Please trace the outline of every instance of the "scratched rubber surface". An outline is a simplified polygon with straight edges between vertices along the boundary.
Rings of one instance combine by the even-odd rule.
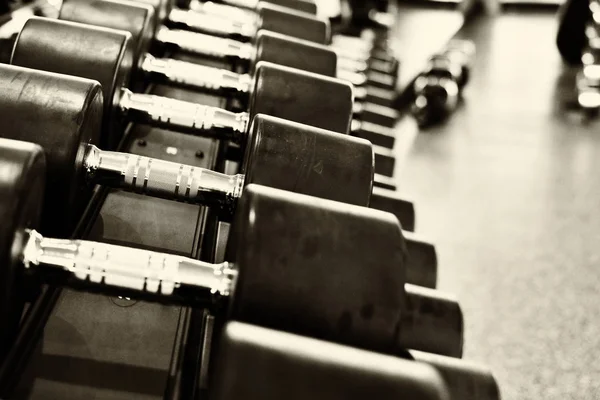
[[[400,176],[403,192],[410,193],[418,207],[417,230],[436,242],[440,262],[440,288],[456,293],[464,309],[466,326],[465,357],[490,365],[496,373],[504,399],[600,399],[600,319],[598,310],[600,306],[600,178],[600,120],[586,122],[577,112],[569,111],[564,104],[573,98],[573,72],[564,69],[554,44],[557,25],[553,13],[536,11],[525,14],[505,14],[495,19],[479,18],[462,30],[461,35],[476,40],[478,55],[472,81],[466,92],[466,104],[443,126],[417,135]]]
[[[117,298],[68,290],[64,290],[46,326],[44,337],[30,361],[14,395],[17,399],[161,399],[165,393],[181,308],[143,302],[129,301]],[[199,206],[161,199],[156,199],[111,189],[96,220],[88,239],[194,256],[198,240],[196,236],[199,225],[204,223],[205,209]],[[124,151],[212,169],[217,149],[215,141],[146,126],[134,126]],[[154,93],[216,106],[224,106],[222,99],[180,89],[156,86]]]

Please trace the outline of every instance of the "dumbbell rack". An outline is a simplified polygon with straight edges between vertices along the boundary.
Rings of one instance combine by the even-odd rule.
[[[6,363],[0,367],[0,388],[14,384],[18,393],[39,393],[60,395],[61,391],[78,391],[75,397],[91,397],[91,393],[99,390],[108,395],[120,398],[136,393],[168,399],[191,398],[204,388],[210,345],[211,331],[215,320],[209,311],[173,307],[46,287],[31,305],[25,316],[21,334]],[[218,261],[228,226],[218,222],[217,214],[204,207],[152,198],[141,199],[137,194],[97,188],[73,236],[118,244],[133,244],[137,247],[171,252],[207,261]],[[224,172],[229,168],[225,158],[225,144],[218,141],[185,135],[147,126],[129,125],[119,150]],[[148,87],[148,92],[221,107],[231,106],[222,99],[181,89],[156,85]],[[177,55],[173,58],[193,61],[193,57]],[[224,63],[212,62],[214,67],[229,68]],[[51,368],[62,362],[65,368]]]
[[[23,375],[27,377],[30,372],[39,374],[42,379],[33,389],[45,393],[58,393],[62,390],[73,390],[68,384],[63,387],[51,379],[43,380],[44,375],[56,373],[43,368],[45,357],[69,359],[71,364],[84,363],[91,370],[100,369],[104,374],[97,374],[97,381],[91,382],[84,377],[62,376],[57,380],[67,382],[80,378],[90,386],[87,390],[115,387],[127,392],[146,387],[147,395],[175,398],[175,393],[193,386],[183,382],[187,377],[181,374],[182,366],[194,361],[185,358],[201,358],[202,347],[194,349],[194,343],[200,343],[207,313],[178,308],[51,288],[47,288],[32,305],[24,320],[25,330],[11,353],[7,368],[2,371],[2,385],[15,382]],[[119,244],[134,244],[138,247],[155,250],[163,250],[212,262],[215,253],[218,224],[216,214],[204,207],[152,198],[140,199],[139,195],[116,190],[97,189],[73,236]],[[130,125],[119,147],[123,151],[223,171],[226,163],[219,156],[224,150],[218,141],[137,125]],[[181,89],[156,85],[148,88],[150,92],[221,107],[229,106],[222,99]],[[64,346],[53,341],[52,330],[65,331],[74,326],[86,339],[79,346],[70,335],[64,335]],[[49,327],[39,342],[38,349],[32,347],[40,336],[47,321]],[[78,369],[72,365],[63,372],[73,375]],[[30,387],[32,382],[20,382],[17,389]],[[52,351],[51,355],[41,353],[39,348]],[[162,382],[148,388],[146,382]],[[215,62],[220,69],[226,66]],[[144,335],[136,335],[143,330]],[[126,365],[133,360],[134,365]]]

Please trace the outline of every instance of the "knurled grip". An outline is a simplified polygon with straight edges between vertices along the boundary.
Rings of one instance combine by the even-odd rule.
[[[139,122],[166,127],[207,137],[215,137],[219,139],[225,139],[238,140],[246,131],[248,120],[248,113],[234,113],[220,108],[154,95],[139,93],[133,93],[127,89],[123,89],[120,104],[121,109],[133,114],[133,118]]]
[[[253,9],[257,8],[258,4],[258,0],[224,0],[223,2],[228,5],[243,8],[249,9]]]
[[[232,210],[237,200],[241,195],[244,180],[243,175],[229,175],[198,167],[151,158],[133,154],[107,151],[103,151],[94,146],[89,146],[84,162],[84,166],[91,180],[111,186],[157,197],[172,199],[212,206],[218,206],[223,209]]]
[[[197,12],[201,12],[205,14],[213,15],[231,19],[234,19],[239,22],[245,21],[248,22],[256,20],[256,13],[249,10],[234,6],[225,4],[220,4],[209,1],[202,2],[198,1],[193,1],[190,5],[190,9]]]
[[[35,231],[31,231],[23,254],[25,267],[30,268],[35,265],[60,268],[71,272],[76,279],[163,295],[170,295],[183,284],[200,288],[224,295],[229,293],[233,276],[236,272],[229,263],[212,264],[179,256],[103,243],[79,240],[45,238]]]
[[[156,74],[163,76],[169,81],[178,84],[211,91],[228,90],[233,90],[244,93],[248,93],[252,82],[252,78],[246,74],[238,74],[234,72],[223,69],[205,66],[168,58],[156,58],[149,54],[147,54],[142,65],[143,71],[147,73]]]
[[[257,29],[250,18],[246,22],[233,19],[217,14],[211,14],[178,9],[173,9],[170,13],[169,19],[173,22],[182,24],[195,31],[205,32],[221,36],[240,35],[243,37],[250,38],[256,33]]]
[[[156,40],[161,43],[172,44],[187,52],[211,57],[222,58],[232,57],[247,60],[252,60],[255,51],[252,45],[228,39],[220,38],[199,33],[180,30],[169,29],[165,27],[161,27],[158,31],[156,36]]]

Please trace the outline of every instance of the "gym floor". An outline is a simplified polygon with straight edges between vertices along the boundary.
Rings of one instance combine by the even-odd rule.
[[[536,12],[505,12],[497,17],[476,17],[459,31],[459,36],[474,40],[477,46],[477,58],[463,104],[447,123],[412,137],[399,173],[401,192],[414,200],[417,208],[417,230],[436,243],[440,260],[439,288],[457,294],[466,317],[465,358],[487,364],[494,370],[504,399],[600,399],[600,368],[597,362],[600,345],[598,307],[600,303],[600,213],[599,209],[600,183],[595,177],[600,168],[600,119],[589,120],[569,106],[574,96],[574,71],[563,65],[554,42],[557,26],[555,11]]]

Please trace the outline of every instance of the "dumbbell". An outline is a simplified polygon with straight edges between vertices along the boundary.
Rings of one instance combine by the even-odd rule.
[[[411,111],[420,127],[426,127],[440,122],[446,119],[456,108],[458,104],[459,94],[459,89],[457,84],[451,77],[426,74],[421,74],[415,81],[413,85],[413,90],[415,94],[414,102],[411,106]]]
[[[171,83],[192,86],[193,88],[247,96],[253,78],[246,74],[238,74],[227,70],[203,66],[166,58],[157,58],[150,55],[150,40],[155,30],[153,14],[153,9],[148,5],[125,1],[92,0],[88,1],[72,1],[65,3],[61,9],[59,19],[127,31],[132,34],[135,51],[134,59],[139,61],[136,64],[137,70]],[[263,32],[259,36],[261,59],[275,63],[335,77],[335,55],[323,47],[296,40],[288,40],[287,36]],[[373,104],[355,102],[353,111],[355,115],[368,122],[390,127],[394,125],[398,117],[397,111],[391,108]],[[134,76],[143,77],[134,70]],[[138,79],[142,84],[144,79]]]
[[[104,134],[104,147],[112,149],[120,139],[125,121],[119,114],[126,113],[128,117],[137,121],[193,134],[224,139],[243,140],[250,116],[260,113],[271,115],[338,132],[346,132],[350,124],[352,103],[351,86],[341,81],[319,75],[266,63],[257,65],[253,88],[254,96],[249,100],[249,113],[235,113],[222,109],[163,97],[132,92],[123,88],[129,80],[134,54],[130,33],[70,22],[41,18],[31,18],[25,24],[14,46],[11,64],[93,79],[102,84],[105,102]]]
[[[451,65],[448,68],[452,73],[460,89],[462,90],[470,80],[470,72],[476,51],[473,41],[467,40],[454,39],[449,41],[441,53],[441,57],[448,59]]]
[[[474,53],[474,45],[469,41],[456,41],[450,42],[447,48],[442,52],[431,57],[425,69],[416,79],[413,85],[414,99],[411,110],[419,125],[423,127],[443,121],[456,109],[462,90],[467,83],[469,78],[470,61]]]
[[[85,79],[5,65],[0,67],[0,83],[4,90],[0,96],[0,113],[4,118],[2,137],[32,142],[41,145],[47,153],[49,180],[52,190],[47,193],[47,202],[52,209],[43,220],[43,231],[56,235],[63,235],[71,230],[89,197],[94,182],[148,195],[212,206],[221,211],[222,217],[228,220],[231,216],[246,184],[255,183],[363,206],[372,202],[374,206],[397,211],[412,206],[381,193],[372,193],[373,155],[371,144],[364,140],[264,115],[257,115],[252,122],[245,145],[242,174],[227,175],[204,169],[135,155],[101,150],[95,146],[100,141],[103,112],[101,89],[98,83]],[[435,246],[408,233],[409,238],[406,242],[410,253],[407,263],[407,282],[429,287],[436,287],[437,263]]]
[[[213,264],[184,257],[108,244],[78,240],[45,238],[35,230],[42,205],[45,173],[43,151],[39,146],[2,139],[1,170],[11,172],[1,175],[0,210],[7,210],[1,227],[2,299],[13,299],[20,291],[18,283],[22,273],[33,275],[42,282],[109,293],[113,287],[119,295],[188,306],[222,308],[232,319],[388,354],[404,354],[405,347],[459,357],[462,351],[462,314],[458,302],[435,291],[435,298],[426,298],[423,291],[405,284],[403,261],[406,255],[399,225],[392,214],[252,184],[248,186],[238,205],[229,236],[225,263]],[[15,303],[1,303],[3,329],[14,321]]]
[[[277,385],[272,393],[270,382],[264,380],[264,376],[277,376],[278,385],[283,380],[288,381],[293,388],[297,378],[284,373],[288,364],[296,368],[307,367],[298,375],[303,378],[307,373],[311,378],[312,385],[318,385],[321,375],[319,370],[307,370],[315,366],[310,362],[319,360],[325,364],[341,359],[345,359],[341,346],[289,333],[277,332],[270,329],[238,322],[228,322],[224,328],[215,351],[214,380],[209,381],[209,390],[220,399],[246,398],[245,393],[259,393],[266,398],[287,398],[288,392],[280,392]],[[433,368],[441,377],[448,391],[448,399],[457,400],[500,400],[500,394],[497,382],[489,369],[463,360],[415,351],[407,351],[406,358],[413,361],[412,367],[418,372],[424,366]],[[358,350],[356,358],[351,361],[368,371],[379,371],[387,364],[391,369],[384,368],[392,373],[397,359],[380,355],[377,360],[373,359],[374,354]],[[368,385],[369,393],[354,393],[357,400],[372,396],[382,387]],[[268,375],[264,370],[248,368],[247,365],[270,366]],[[298,399],[315,398],[309,393],[302,391]],[[411,394],[403,393],[398,398],[414,399]],[[345,386],[344,383],[337,380],[329,384]],[[296,355],[306,357],[305,362],[299,359]],[[274,361],[281,361],[285,364],[280,364]]]
[[[219,2],[192,0],[189,3],[189,9],[210,12],[216,15],[222,15],[226,16],[231,15],[243,17],[256,12],[260,7],[260,3],[266,3],[314,15],[317,15],[317,6],[314,1],[300,0],[234,0]]]
[[[215,367],[208,382],[210,400],[248,399],[252,400],[267,399],[316,400],[360,400],[364,398],[430,400],[452,400],[439,372],[427,364],[417,363],[301,336],[238,322],[228,322],[224,328],[215,351]]]
[[[136,0],[142,3],[151,5],[156,11],[157,24],[177,24],[186,26],[189,30],[197,30],[214,34],[239,36],[248,38],[256,34],[257,30],[264,29],[289,35],[324,44],[328,43],[331,39],[329,22],[308,13],[297,11],[293,9],[268,2],[261,1],[257,3],[256,12],[252,19],[248,20],[246,25],[233,24],[226,19],[176,7],[174,0]],[[185,6],[189,6],[190,0],[184,0]],[[220,26],[215,21],[220,21]]]
[[[564,2],[559,10],[558,16],[559,24],[557,33],[556,44],[561,55],[566,62],[572,64],[579,64],[581,60],[582,51],[587,42],[585,31],[586,25],[590,20],[591,16],[590,4],[589,0],[568,0]]]
[[[252,40],[259,30],[267,30],[303,39],[317,43],[326,44],[330,42],[331,38],[330,26],[327,20],[319,18],[314,15],[267,3],[259,2],[256,13],[244,12],[244,18],[238,18],[233,15],[241,11],[225,5],[225,10],[221,10],[222,5],[211,4],[212,7],[192,10],[188,10],[166,6],[170,9],[166,22],[176,27],[179,26],[192,31],[206,33],[217,36],[235,38],[245,41]],[[156,5],[159,0],[136,0],[145,4]],[[162,3],[172,3],[172,0],[160,0],[163,7]]]

